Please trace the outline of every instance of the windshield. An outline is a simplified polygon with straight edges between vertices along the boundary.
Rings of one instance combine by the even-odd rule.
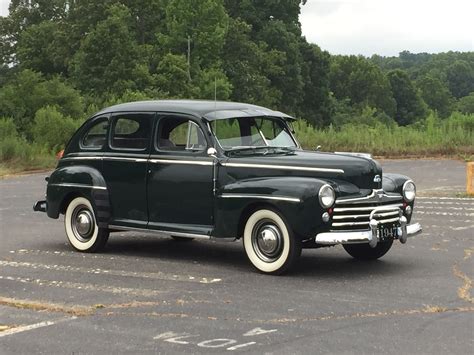
[[[218,140],[222,148],[226,150],[248,149],[263,147],[292,148],[296,148],[296,144],[291,135],[284,121],[278,118],[264,117],[246,117],[242,118],[235,118],[215,120],[210,123],[214,134]]]

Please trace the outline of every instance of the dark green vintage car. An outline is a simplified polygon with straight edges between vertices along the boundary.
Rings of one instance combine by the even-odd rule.
[[[365,154],[329,153],[302,150],[293,135],[291,123],[294,119],[286,114],[254,105],[226,102],[179,100],[164,100],[127,103],[106,108],[85,122],[70,140],[56,169],[48,179],[46,201],[37,201],[33,210],[47,212],[48,217],[57,218],[63,213],[67,238],[74,248],[83,252],[98,252],[106,243],[111,231],[147,231],[176,238],[205,239],[241,239],[250,262],[261,272],[275,274],[286,271],[299,256],[302,248],[342,245],[351,256],[360,259],[375,259],[383,256],[397,239],[404,244],[409,237],[422,232],[419,223],[410,224],[415,198],[415,185],[408,177],[395,174],[382,174],[381,166]]]

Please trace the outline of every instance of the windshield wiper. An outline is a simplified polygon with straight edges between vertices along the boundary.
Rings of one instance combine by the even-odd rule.
[[[247,153],[257,153],[257,152],[263,155],[266,155],[271,152],[272,153],[282,153],[289,154],[293,153],[296,147],[288,147],[268,146],[236,146],[238,147],[233,147],[227,150],[226,151],[231,154],[238,154],[246,152]]]

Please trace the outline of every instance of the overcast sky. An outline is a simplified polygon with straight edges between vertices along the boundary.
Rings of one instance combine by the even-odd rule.
[[[387,56],[397,55],[401,51],[438,53],[451,50],[456,51],[474,51],[474,0],[307,0],[306,5],[302,7],[301,21],[303,32],[309,42],[316,43],[323,49],[333,54],[361,54],[369,56],[375,53]],[[0,15],[7,16],[9,0],[0,0]]]

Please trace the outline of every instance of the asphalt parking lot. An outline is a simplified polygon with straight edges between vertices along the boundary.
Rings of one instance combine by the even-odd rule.
[[[414,220],[423,224],[424,232],[404,245],[397,243],[385,257],[376,262],[356,262],[339,247],[303,251],[300,262],[292,272],[283,276],[265,276],[254,271],[247,260],[241,242],[221,243],[210,241],[177,242],[171,239],[133,233],[120,233],[111,236],[106,250],[100,254],[84,254],[73,252],[66,241],[62,221],[53,220],[31,210],[32,203],[42,197],[45,189],[44,173],[0,179],[0,354],[161,353],[208,353],[243,352],[277,354],[300,353],[448,353],[463,354],[472,353],[474,348],[474,301],[471,288],[474,271],[474,199],[458,197],[465,187],[465,165],[459,161],[441,160],[383,160],[384,171],[403,173],[412,177],[417,184],[420,197],[416,202]]]

